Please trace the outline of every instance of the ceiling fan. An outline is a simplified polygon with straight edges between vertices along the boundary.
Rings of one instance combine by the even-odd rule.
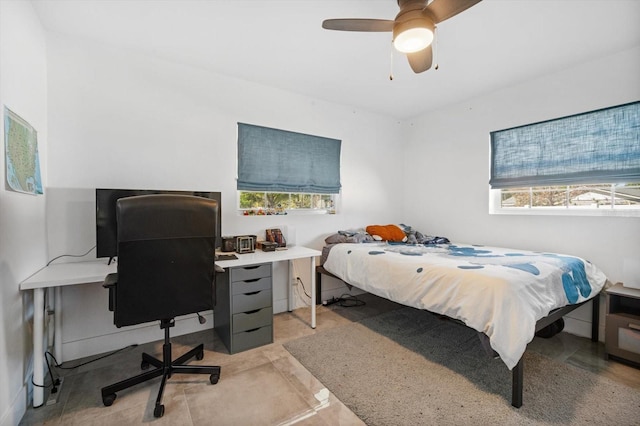
[[[328,19],[323,21],[322,28],[332,30],[367,32],[393,32],[393,44],[398,51],[406,53],[410,66],[415,73],[420,73],[429,69],[432,64],[432,49],[431,44],[433,40],[435,27],[439,23],[460,13],[482,0],[434,0],[430,2],[426,0],[397,0],[400,10],[394,20],[370,19]]]

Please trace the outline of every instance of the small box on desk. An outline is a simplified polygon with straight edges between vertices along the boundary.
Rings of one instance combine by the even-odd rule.
[[[264,241],[258,241],[257,244],[258,248],[265,252],[275,251],[278,246],[278,244],[274,242]]]

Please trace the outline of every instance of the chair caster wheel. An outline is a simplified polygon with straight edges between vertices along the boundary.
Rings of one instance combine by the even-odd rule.
[[[145,361],[142,361],[140,365],[140,368],[143,370],[147,370],[150,366],[149,362]]]
[[[163,416],[164,412],[164,405],[160,404],[162,405],[156,405],[156,406],[154,410],[154,416],[155,418],[159,418]]]
[[[210,383],[213,385],[217,384],[219,380],[220,375],[218,374],[211,374],[210,377]]]
[[[102,399],[104,406],[111,406],[115,400],[117,395],[114,392],[113,394],[105,395],[103,395]]]
[[[199,351],[196,355],[196,359],[198,360],[202,360],[204,357],[204,351]]]

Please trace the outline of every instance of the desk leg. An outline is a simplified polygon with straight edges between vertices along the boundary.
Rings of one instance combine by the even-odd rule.
[[[38,385],[44,385],[44,350],[43,346],[44,336],[44,288],[36,288],[33,294],[34,299],[33,328],[33,382]],[[33,386],[33,408],[38,407],[42,405],[44,401],[44,387]]]
[[[311,328],[316,329],[316,275],[315,271],[316,267],[315,263],[316,263],[314,255],[310,259],[310,269],[311,291]]]
[[[63,363],[64,361],[62,354],[62,303],[61,294],[62,290],[61,287],[55,287],[54,300],[53,304],[54,312],[54,351],[55,357],[58,363]]]

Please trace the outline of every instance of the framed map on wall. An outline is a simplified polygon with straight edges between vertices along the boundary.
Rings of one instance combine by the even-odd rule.
[[[6,189],[18,192],[33,194],[43,194],[40,171],[38,147],[37,144],[37,131],[26,121],[5,106],[4,109],[4,132],[5,150],[6,176],[5,183]]]

